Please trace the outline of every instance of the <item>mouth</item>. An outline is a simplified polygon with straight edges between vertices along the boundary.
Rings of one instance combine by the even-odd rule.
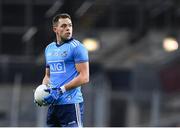
[[[72,33],[68,32],[64,34],[67,36],[70,36],[71,34]]]
[[[71,33],[70,32],[66,32],[65,34],[70,35]]]

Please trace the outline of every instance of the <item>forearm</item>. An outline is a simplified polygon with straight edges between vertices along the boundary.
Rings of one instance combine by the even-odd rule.
[[[49,68],[46,68],[45,73],[45,75],[42,81],[42,84],[48,85],[50,82],[50,72]]]
[[[66,91],[77,87],[87,83],[89,82],[89,76],[81,74],[79,74],[79,75],[69,82],[64,85]]]
[[[45,76],[42,81],[42,84],[48,85],[50,80],[49,81],[49,77]]]

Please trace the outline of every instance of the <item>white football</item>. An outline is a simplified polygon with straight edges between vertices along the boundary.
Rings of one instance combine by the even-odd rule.
[[[35,89],[34,94],[34,98],[36,102],[38,102],[39,105],[44,106],[45,106],[44,102],[43,101],[44,97],[49,95],[49,93],[44,90],[47,89],[47,86],[43,84],[41,85],[40,85]]]

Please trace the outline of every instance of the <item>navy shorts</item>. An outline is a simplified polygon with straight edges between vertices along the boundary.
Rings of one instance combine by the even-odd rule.
[[[47,126],[52,127],[83,127],[83,123],[81,122],[83,122],[84,104],[82,103],[77,103],[75,104],[56,105],[53,105],[49,106],[47,116]]]

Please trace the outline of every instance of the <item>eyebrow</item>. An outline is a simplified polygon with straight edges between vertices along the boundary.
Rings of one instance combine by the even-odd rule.
[[[61,24],[61,26],[64,25],[72,25],[72,23],[65,23]]]

